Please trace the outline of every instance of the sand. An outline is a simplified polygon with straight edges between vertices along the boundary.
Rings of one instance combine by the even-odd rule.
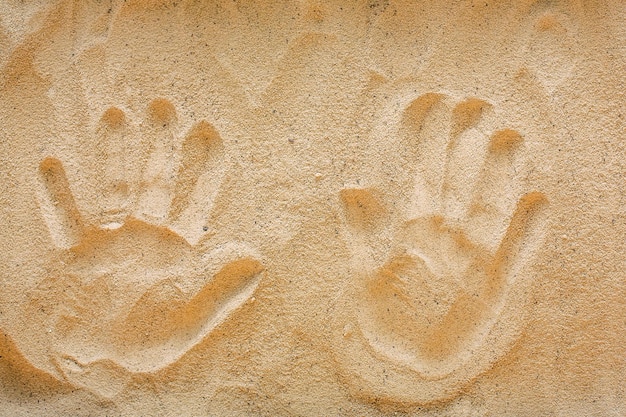
[[[0,415],[305,416],[323,415],[508,416],[617,416],[626,414],[626,192],[626,130],[624,126],[626,66],[626,8],[621,1],[342,2],[63,1],[26,2],[0,1],[0,245]]]

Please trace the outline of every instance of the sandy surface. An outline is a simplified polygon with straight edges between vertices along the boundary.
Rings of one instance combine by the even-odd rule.
[[[122,415],[309,416],[316,415],[519,416],[626,415],[626,137],[624,128],[626,63],[626,8],[621,1],[342,2],[42,1],[0,1],[0,247],[0,415]]]

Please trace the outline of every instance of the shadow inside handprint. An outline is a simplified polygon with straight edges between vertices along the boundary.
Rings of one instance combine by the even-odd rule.
[[[258,254],[245,243],[233,242],[207,251],[202,242],[206,219],[225,169],[226,159],[221,138],[212,126],[203,121],[194,126],[180,144],[175,133],[176,116],[173,105],[161,98],[150,103],[148,120],[143,127],[153,139],[152,154],[147,158],[141,179],[125,176],[123,157],[125,116],[120,109],[109,109],[102,118],[100,147],[105,157],[103,163],[113,165],[95,180],[102,193],[96,206],[100,208],[98,222],[94,224],[84,220],[73,196],[70,182],[60,161],[50,156],[40,163],[40,206],[57,251],[49,263],[47,276],[32,294],[26,313],[45,328],[45,354],[25,351],[28,359],[44,370],[105,396],[115,395],[124,385],[131,374],[153,372],[175,363],[251,297],[259,282],[263,268]]]
[[[523,137],[512,129],[493,130],[491,105],[474,97],[453,105],[444,94],[427,93],[405,104],[393,132],[384,132],[400,138],[400,152],[409,160],[414,184],[410,201],[403,203],[405,219],[385,216],[387,205],[374,189],[347,188],[341,192],[353,261],[352,271],[359,279],[354,291],[347,294],[346,309],[354,312],[353,318],[347,318],[342,337],[345,343],[339,355],[352,380],[377,396],[384,396],[395,401],[426,403],[448,397],[487,368],[505,353],[517,334],[521,312],[514,310],[522,307],[518,291],[530,281],[526,271],[539,245],[544,231],[546,198],[539,192],[525,193],[522,186],[524,161],[521,156]],[[388,244],[380,243],[383,236],[390,236]],[[357,304],[350,310],[351,301]]]

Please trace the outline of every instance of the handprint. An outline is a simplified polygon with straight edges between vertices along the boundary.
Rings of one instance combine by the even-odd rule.
[[[353,261],[352,271],[357,278],[356,291],[347,293],[343,306],[348,313],[340,336],[339,361],[360,393],[402,402],[426,403],[447,398],[486,369],[506,352],[518,333],[522,297],[520,291],[528,285],[527,269],[544,231],[546,199],[540,192],[524,192],[522,185],[524,162],[522,158],[523,136],[511,129],[493,130],[493,109],[489,103],[472,97],[455,104],[443,94],[428,93],[413,99],[407,99],[384,117],[395,116],[398,123],[382,133],[400,138],[400,152],[412,161],[414,188],[407,193],[410,201],[397,204],[405,207],[403,219],[390,219],[384,202],[375,188],[346,188],[341,193]],[[381,243],[382,236],[390,236],[387,244]]]
[[[100,175],[92,180],[100,193],[95,225],[85,220],[76,204],[63,164],[57,158],[49,157],[42,161],[39,168],[40,189],[39,202],[52,239],[59,252],[49,266],[49,273],[34,292],[25,313],[45,326],[46,343],[40,342],[35,345],[46,347],[44,352],[27,352],[38,367],[106,396],[115,395],[133,373],[149,373],[169,366],[200,342],[252,296],[259,282],[263,268],[258,254],[245,244],[236,242],[206,251],[201,241],[209,229],[205,222],[226,168],[226,157],[222,139],[213,126],[204,121],[194,125],[181,142],[176,135],[177,116],[173,106],[167,100],[159,99],[150,103],[147,120],[141,128],[153,147],[140,176],[132,177],[128,159],[135,154],[129,139],[129,123],[121,109],[111,108],[103,115],[94,148],[100,162]]]

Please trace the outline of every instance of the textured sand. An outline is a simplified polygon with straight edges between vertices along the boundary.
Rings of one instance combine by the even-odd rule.
[[[0,245],[0,415],[233,415],[601,416],[626,415],[626,138],[624,125],[626,66],[626,7],[622,1],[341,2],[43,1],[0,1]]]

